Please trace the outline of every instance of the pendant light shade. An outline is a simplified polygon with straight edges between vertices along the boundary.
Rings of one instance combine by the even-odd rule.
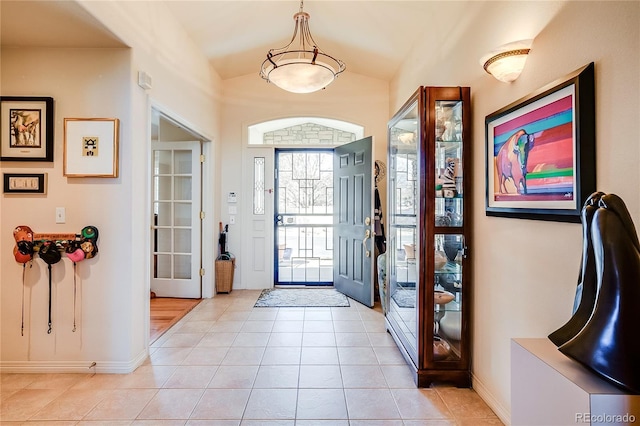
[[[327,87],[346,67],[343,62],[321,51],[311,35],[309,28],[309,14],[303,11],[303,1],[300,5],[300,11],[294,15],[295,27],[291,41],[285,47],[269,50],[267,58],[262,64],[260,76],[268,82],[273,83],[284,90],[295,93],[311,93]]]

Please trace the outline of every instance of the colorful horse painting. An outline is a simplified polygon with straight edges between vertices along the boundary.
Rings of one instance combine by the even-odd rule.
[[[527,173],[527,164],[530,150],[534,147],[534,135],[528,134],[521,128],[509,138],[499,150],[496,160],[496,165],[499,181],[499,193],[510,193],[505,183],[510,180],[516,188],[516,191],[524,195],[527,191],[526,177]]]
[[[573,120],[573,96],[569,87],[557,94],[558,98],[550,102],[532,103],[524,113],[512,113],[496,123],[491,129],[493,179],[489,195],[494,202],[513,202],[530,201],[569,202],[574,199],[575,185],[575,150]]]

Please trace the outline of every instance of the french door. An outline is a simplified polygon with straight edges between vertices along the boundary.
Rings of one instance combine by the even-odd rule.
[[[201,142],[196,142],[153,142],[152,147],[153,168],[152,173],[152,201],[153,209],[152,248],[153,260],[151,278],[151,289],[159,297],[202,298],[201,277],[201,174]]]

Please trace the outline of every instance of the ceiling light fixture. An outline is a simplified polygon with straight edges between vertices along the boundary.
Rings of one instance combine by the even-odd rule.
[[[480,62],[486,72],[494,76],[497,80],[509,83],[516,80],[522,72],[528,55],[530,51],[532,40],[522,40],[504,45],[484,56]]]
[[[299,12],[294,14],[295,26],[291,41],[285,47],[269,50],[267,58],[262,64],[260,76],[264,79],[287,91],[295,93],[309,93],[326,88],[346,67],[342,61],[324,53],[319,47],[311,35],[308,22],[311,15],[303,11],[303,1],[301,1]]]

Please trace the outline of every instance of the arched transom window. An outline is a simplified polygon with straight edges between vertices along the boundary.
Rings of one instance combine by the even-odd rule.
[[[293,145],[324,146],[338,146],[364,137],[364,127],[355,124],[338,120],[314,117],[298,117],[274,120],[249,126],[248,131],[248,145],[282,146]]]

